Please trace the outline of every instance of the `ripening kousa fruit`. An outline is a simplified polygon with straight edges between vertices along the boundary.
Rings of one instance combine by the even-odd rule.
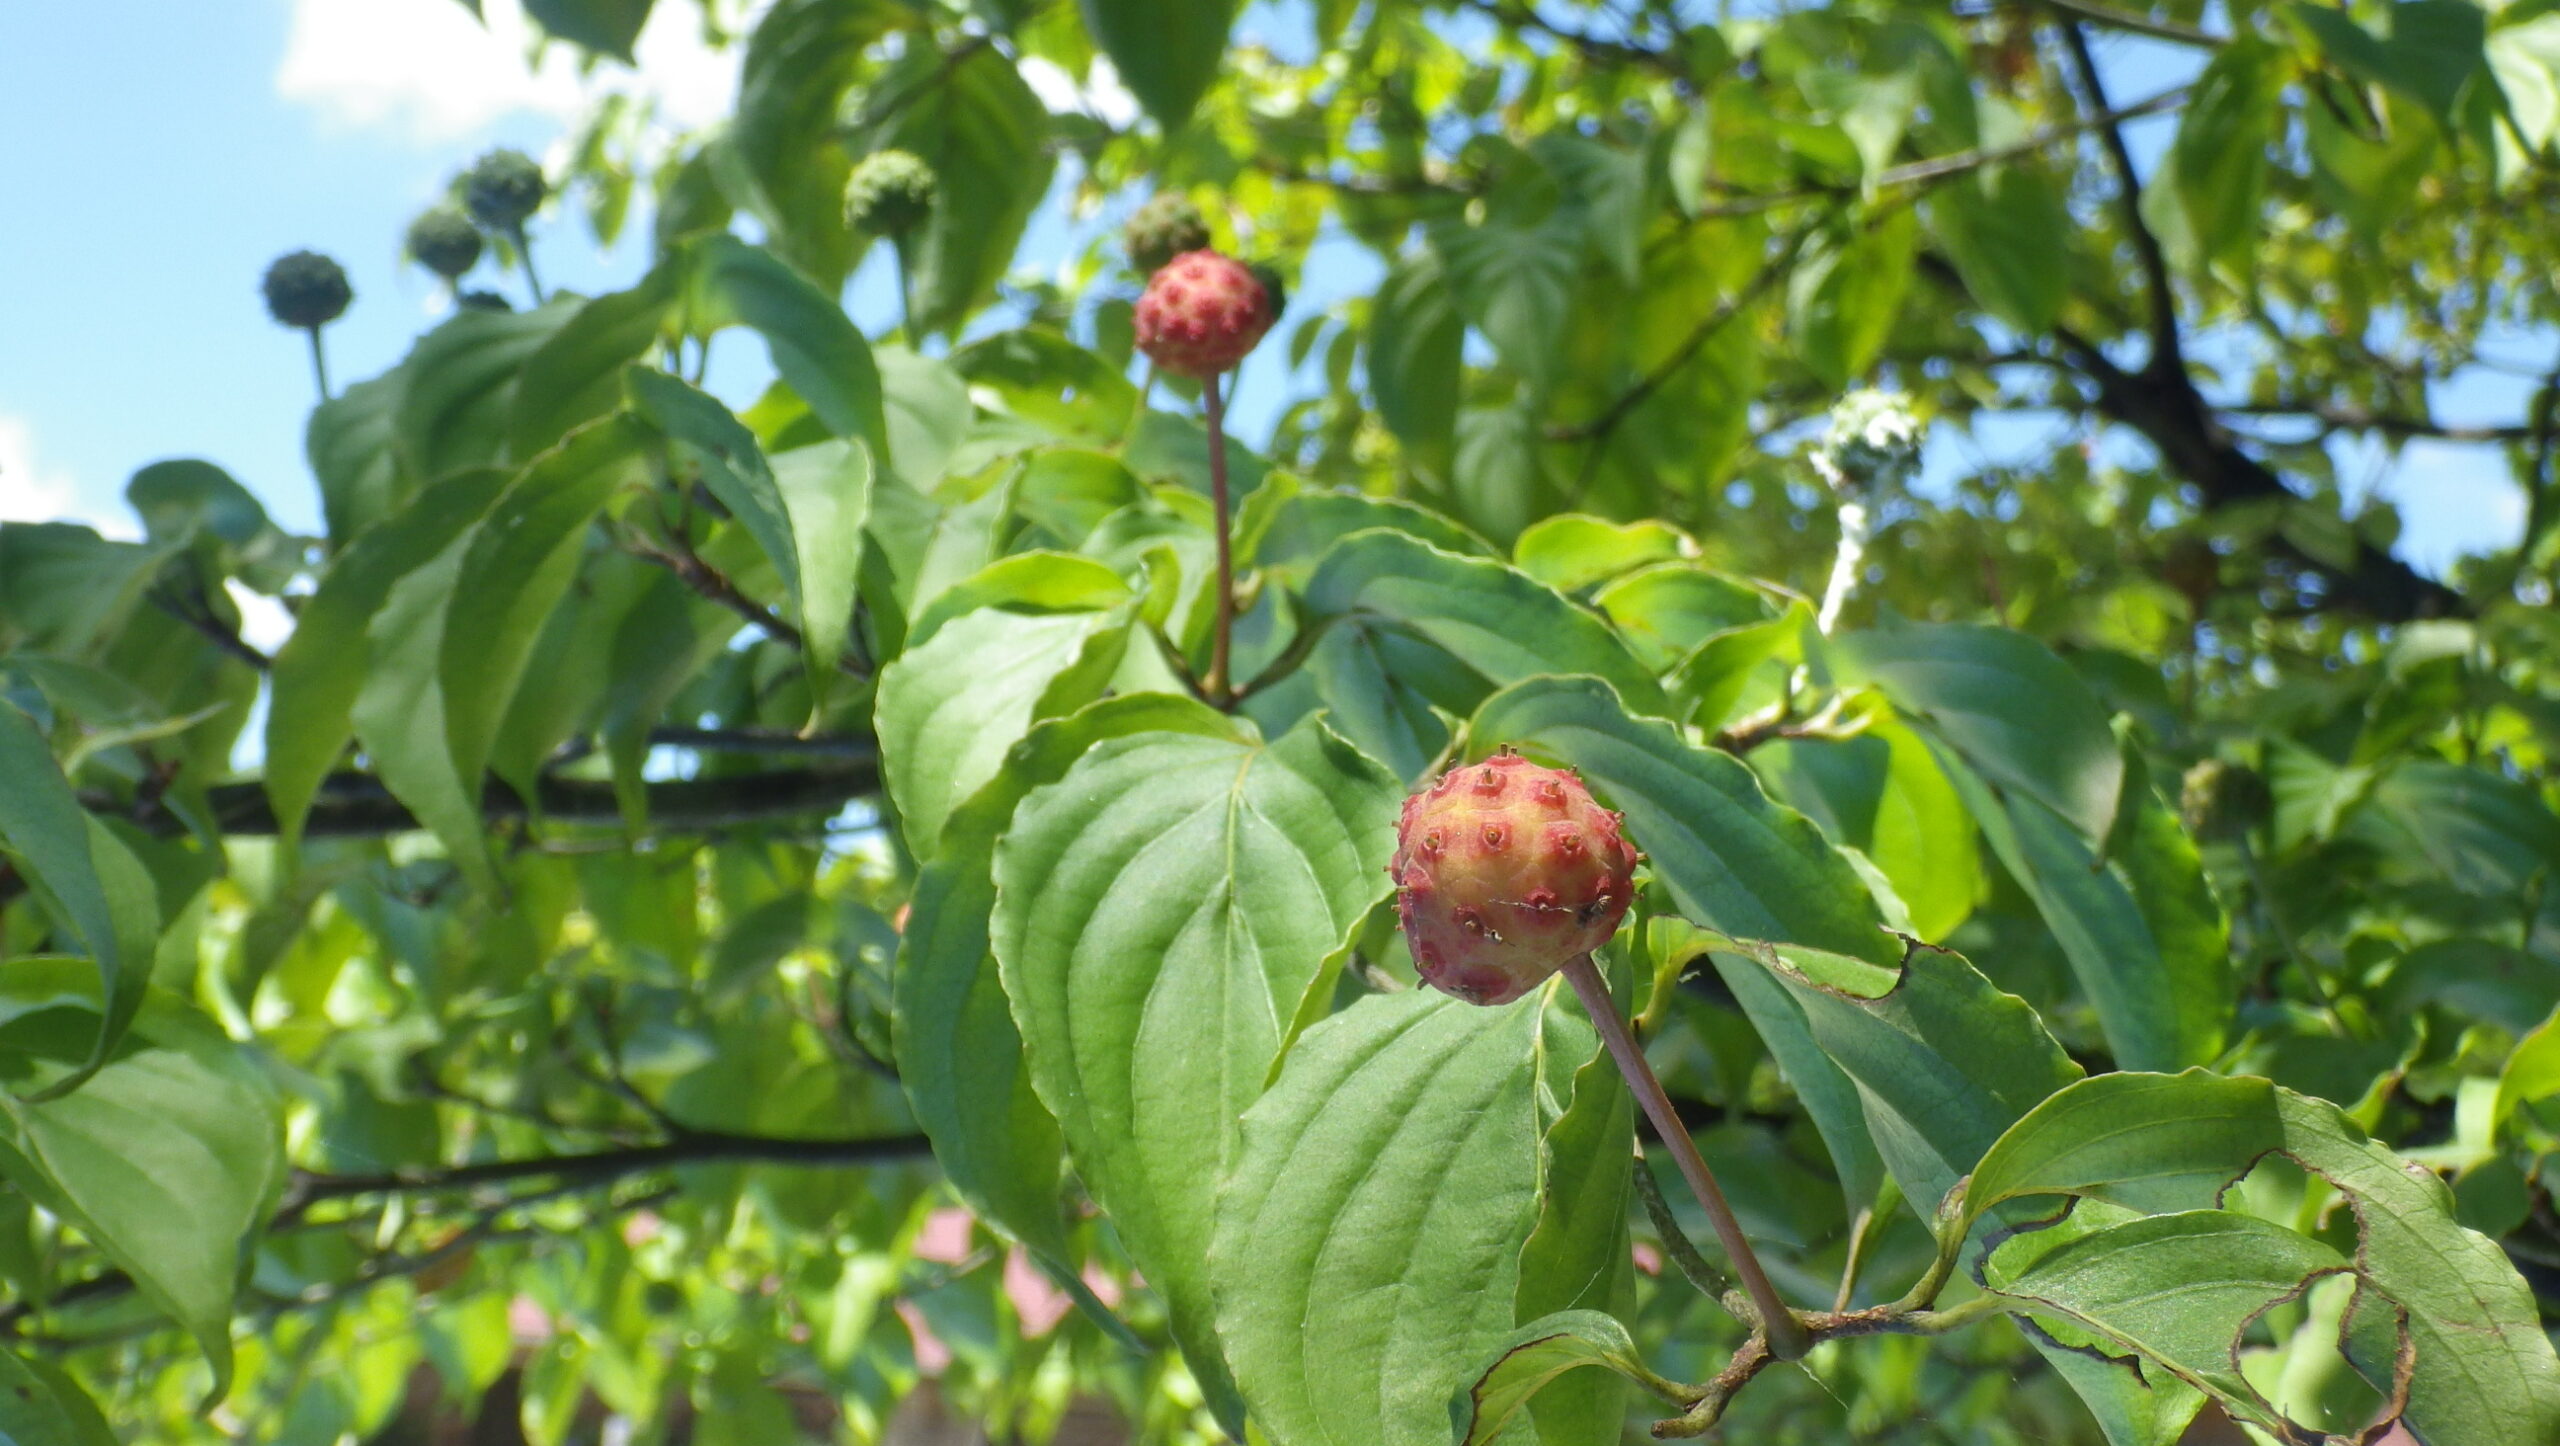
[[[1479,764],[1455,768],[1405,802],[1391,874],[1397,888],[1401,924],[1423,980],[1465,1001],[1488,1005],[1507,1003],[1530,991],[1573,958],[1599,948],[1615,932],[1632,902],[1632,871],[1641,856],[1622,835],[1620,815],[1599,806],[1577,775],[1504,752]]]
[[[1152,275],[1135,309],[1134,326],[1136,347],[1164,370],[1197,378],[1213,377],[1236,366],[1268,332],[1276,319],[1275,299],[1262,279],[1243,263],[1212,250],[1195,250],[1178,255]]]

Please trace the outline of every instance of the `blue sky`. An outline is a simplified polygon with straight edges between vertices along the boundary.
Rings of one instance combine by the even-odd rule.
[[[642,76],[610,64],[583,78],[560,48],[529,71],[515,0],[486,0],[490,29],[481,30],[455,0],[229,0],[143,7],[0,4],[0,190],[11,212],[0,246],[0,518],[74,516],[130,532],[121,488],[136,467],[170,456],[205,456],[238,475],[288,528],[318,529],[317,500],[301,455],[301,429],[313,393],[301,339],[266,319],[255,288],[269,260],[298,246],[326,251],[347,266],[359,299],[328,335],[333,373],[342,384],[392,365],[436,314],[433,279],[399,260],[401,230],[457,170],[494,143],[542,154],[562,144],[583,103],[604,88],[645,88],[677,124],[724,113],[736,63],[701,46],[687,5],[663,4],[641,46]],[[2521,525],[2523,502],[2494,450],[2425,444],[2386,462],[2370,448],[2355,469],[2403,504],[2406,555],[2435,572],[2461,553],[2510,543]],[[536,235],[546,283],[592,293],[629,283],[645,267],[645,224],[634,224],[616,248],[599,251],[575,216],[553,216]],[[2044,442],[2058,422],[2028,417],[1991,422],[1971,436],[1938,429],[1929,469],[1937,477]],[[2438,403],[2452,420],[2513,420],[2527,384],[2483,372],[2445,390]],[[1296,308],[1372,285],[1375,266],[1347,242],[1311,258]],[[2131,44],[2110,49],[2120,100],[2149,93],[2192,66],[2168,48]],[[1258,436],[1287,388],[1276,354],[1248,366],[1238,428]],[[877,333],[894,317],[891,294],[876,265],[848,293],[856,317]],[[1075,227],[1055,205],[1041,217],[1024,257],[1038,265],[1062,255]],[[713,381],[734,396],[757,381],[754,348],[726,348]],[[2135,138],[2146,154],[2166,140],[2168,124],[2150,123]],[[2549,340],[2524,338],[2510,354],[2547,355]]]

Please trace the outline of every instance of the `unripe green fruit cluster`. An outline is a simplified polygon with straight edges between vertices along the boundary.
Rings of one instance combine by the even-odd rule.
[[[1600,947],[1616,932],[1633,900],[1632,870],[1642,857],[1623,836],[1620,815],[1600,807],[1574,772],[1543,767],[1506,752],[1477,765],[1452,770],[1405,802],[1390,874],[1396,883],[1400,920],[1419,973],[1427,983],[1468,1002],[1492,1006],[1518,999],[1571,961]]]
[[[352,290],[342,266],[325,255],[305,250],[286,254],[271,264],[262,281],[263,296],[272,317],[284,326],[307,329],[320,327],[342,315],[352,300]]]
[[[481,233],[461,209],[442,205],[422,213],[410,226],[406,240],[408,254],[417,262],[448,281],[456,280],[476,264],[485,248]]]
[[[2274,796],[2264,778],[2252,769],[2217,758],[2207,758],[2190,768],[2181,782],[2180,801],[2181,818],[2191,835],[2209,841],[2227,841],[2240,838],[2272,818]]]
[[[520,150],[501,148],[486,153],[462,176],[463,201],[471,217],[486,228],[505,234],[515,234],[548,198],[549,187],[540,165]]]
[[[1150,276],[1183,253],[1209,249],[1213,242],[1204,214],[1189,198],[1177,192],[1160,192],[1141,205],[1125,222],[1122,229],[1123,250],[1132,268],[1141,274]]]
[[[866,155],[849,176],[844,195],[844,213],[848,227],[871,235],[901,238],[925,223],[938,199],[938,181],[930,166],[919,157],[903,150],[889,149]]]

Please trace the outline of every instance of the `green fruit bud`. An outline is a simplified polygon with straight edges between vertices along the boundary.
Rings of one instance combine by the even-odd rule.
[[[296,251],[276,259],[264,276],[262,288],[268,310],[277,322],[286,326],[307,329],[320,327],[342,315],[352,300],[352,291],[342,267],[329,257],[311,251]]]
[[[2272,816],[2273,798],[2266,781],[2250,768],[2209,757],[2193,766],[2183,778],[2179,805],[2183,822],[2191,834],[2202,840],[2225,841],[2238,838],[2266,822]]]
[[[844,193],[844,215],[849,228],[876,236],[903,238],[927,220],[937,199],[938,185],[934,172],[922,159],[904,150],[877,151],[863,158],[850,174]]]
[[[481,156],[462,177],[464,201],[471,217],[490,230],[513,234],[540,208],[550,191],[540,165],[519,150],[500,147]]]
[[[1205,217],[1197,205],[1179,192],[1162,192],[1150,198],[1131,215],[1122,228],[1123,249],[1133,269],[1144,275],[1151,275],[1179,255],[1212,247],[1212,239]]]
[[[405,241],[410,258],[448,281],[454,281],[474,267],[484,248],[482,235],[460,208],[441,206],[422,213],[410,226]]]
[[[459,309],[496,312],[512,312],[513,306],[503,295],[487,290],[475,290],[461,293],[457,300]]]

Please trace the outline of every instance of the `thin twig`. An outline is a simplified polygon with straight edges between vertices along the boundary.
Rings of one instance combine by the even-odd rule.
[[[1203,693],[1213,706],[1226,707],[1233,702],[1229,679],[1229,664],[1234,615],[1234,594],[1228,468],[1225,444],[1220,376],[1213,373],[1204,380],[1203,391],[1207,428],[1216,553],[1215,613],[1211,660],[1203,684]]]
[[[2152,351],[2145,370],[2153,375],[2185,374],[2173,282],[2163,248],[2140,211],[2141,181],[2117,121],[2113,116],[2097,65],[2078,23],[2067,19],[2058,25],[2108,159],[2117,177],[2119,211],[2143,271],[2151,319]]]

